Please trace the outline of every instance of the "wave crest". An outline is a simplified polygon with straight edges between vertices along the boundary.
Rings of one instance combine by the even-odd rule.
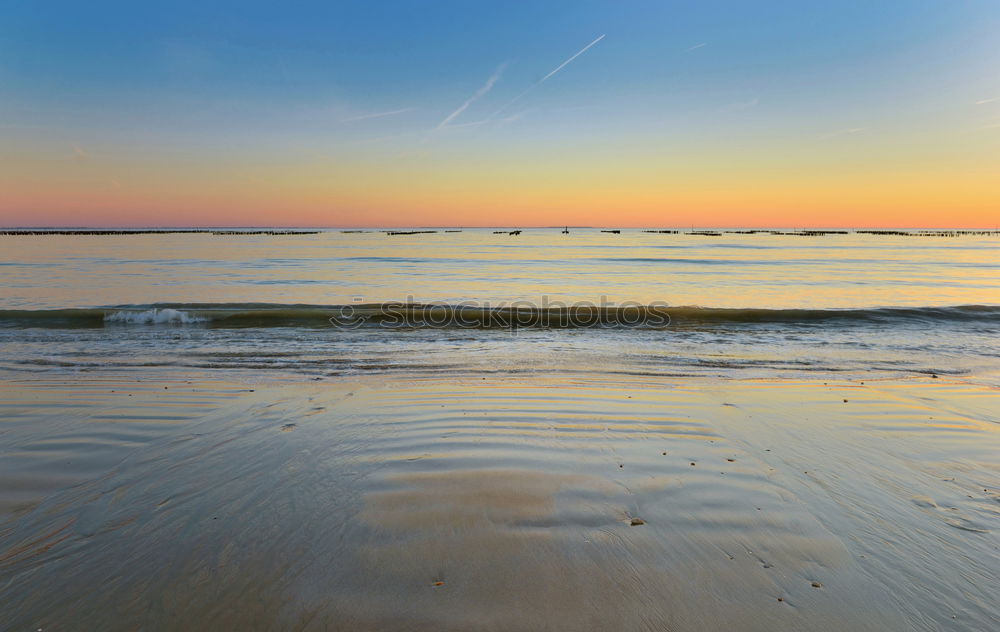
[[[105,314],[103,319],[105,323],[118,323],[134,325],[187,324],[191,324],[208,322],[208,318],[172,308],[154,308],[149,310],[139,311],[122,310],[113,313]]]

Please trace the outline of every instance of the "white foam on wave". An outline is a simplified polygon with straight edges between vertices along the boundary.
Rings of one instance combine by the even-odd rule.
[[[104,322],[109,323],[140,324],[190,324],[206,322],[208,318],[190,314],[186,312],[170,308],[154,309],[142,311],[118,311],[104,316]]]

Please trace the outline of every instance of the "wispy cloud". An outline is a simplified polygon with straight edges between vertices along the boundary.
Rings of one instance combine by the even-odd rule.
[[[346,143],[350,145],[365,145],[376,144],[388,141],[396,141],[402,139],[411,139],[418,141],[427,137],[428,133],[426,129],[422,129],[368,138],[357,139]]]
[[[481,87],[459,107],[446,117],[437,125],[436,129],[441,129],[447,126],[453,120],[460,115],[473,103],[488,93],[499,79],[504,69],[505,64],[501,64],[485,84]]]
[[[527,88],[498,110],[490,117],[491,119],[497,116],[518,101],[529,92],[549,79],[560,71],[566,66],[589,49],[605,38],[607,34],[602,34],[563,62],[539,80],[532,84]]]
[[[354,122],[373,119],[386,117],[400,114],[412,111],[415,108],[409,107],[390,111],[373,113],[356,116],[342,119],[339,121],[342,123]]]
[[[982,105],[995,102],[1000,101],[1000,97],[993,97],[995,98],[991,98],[979,100],[975,102],[975,105]]]
[[[706,46],[708,44],[703,42],[695,45],[683,50],[684,54],[685,53],[691,52]]]
[[[489,118],[470,122],[448,125],[449,130],[450,129],[477,127],[491,123],[500,124],[504,124],[512,122],[522,117],[528,110],[523,110],[512,115],[497,119]]]
[[[859,133],[866,130],[866,128],[862,127],[856,128],[851,128],[840,130],[822,135],[818,138],[821,140],[825,140],[841,136],[851,135]]]
[[[750,100],[742,102],[731,103],[718,109],[719,113],[738,111],[748,109],[754,107],[759,104],[759,100],[756,97]]]
[[[486,124],[490,122],[488,119],[482,119],[482,120],[460,123],[453,124],[446,126],[450,129],[458,129],[465,128],[478,127]]]

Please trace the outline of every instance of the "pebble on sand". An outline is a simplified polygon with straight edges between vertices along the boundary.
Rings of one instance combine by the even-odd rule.
[[[638,518],[632,518],[630,522],[630,526],[637,526],[644,525],[645,523],[644,519]]]
[[[821,583],[817,581],[813,581],[812,583],[811,581],[811,586],[815,588],[821,588],[822,586],[822,584]]]

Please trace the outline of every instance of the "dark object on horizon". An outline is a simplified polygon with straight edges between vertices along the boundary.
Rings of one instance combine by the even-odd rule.
[[[319,230],[283,230],[279,229],[267,230],[213,229],[209,228],[195,229],[146,228],[142,229],[23,229],[0,229],[0,236],[88,235],[103,236],[163,234],[258,235],[312,235],[326,232]],[[890,230],[808,230],[786,231],[763,229],[751,230],[697,231],[692,230],[684,233],[688,235],[721,236],[723,232],[730,234],[744,234],[748,235],[763,234],[813,237],[817,236],[850,234],[882,236],[933,237],[992,236],[1000,236],[1000,230],[918,230],[912,231]],[[437,230],[395,231],[381,230],[387,235],[407,235],[437,233]],[[679,230],[643,230],[644,233],[679,234]],[[493,231],[493,234],[519,235],[521,230],[514,231]],[[341,230],[340,233],[363,233],[374,232],[368,230]],[[620,234],[620,230],[601,230],[607,233]],[[442,232],[463,232],[456,229]],[[568,234],[568,226],[561,233]]]
[[[74,230],[10,230],[0,231],[0,235],[10,236],[23,235],[135,235],[160,234],[202,234],[225,235],[306,235],[317,234],[322,231],[261,230],[225,230],[203,229],[78,229]]]
[[[954,230],[919,230],[914,232],[890,230],[855,230],[855,234],[866,234],[880,236],[910,236],[933,237],[983,236],[1000,235],[1000,231]]]
[[[617,229],[612,229],[614,230],[601,230],[601,232],[605,233],[620,234],[621,231]]]
[[[263,230],[257,231],[249,231],[234,230],[230,231],[211,231],[211,234],[216,235],[287,235],[310,234],[317,234],[321,231],[267,231]]]
[[[789,232],[775,230],[765,231],[773,235],[809,236],[821,236],[833,234],[849,234],[848,231],[818,230],[808,230]],[[758,231],[761,232],[766,232],[764,231]]]

